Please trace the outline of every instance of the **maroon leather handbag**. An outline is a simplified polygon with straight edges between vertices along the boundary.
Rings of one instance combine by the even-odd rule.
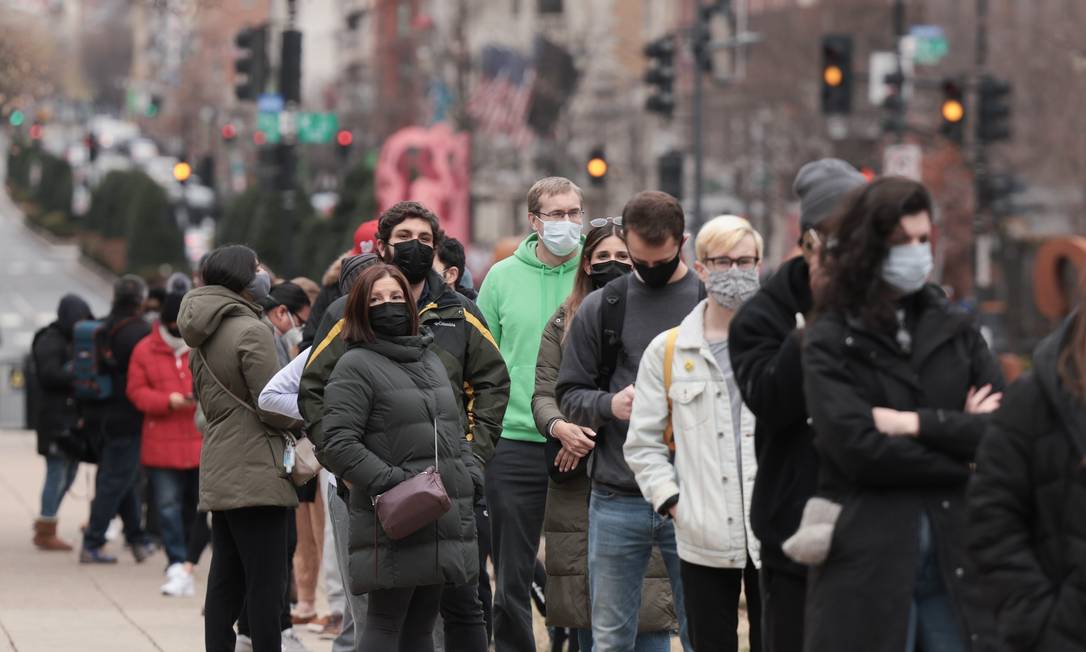
[[[373,498],[373,504],[378,519],[387,536],[393,540],[399,540],[434,522],[451,509],[451,501],[444,486],[438,467],[437,424],[435,418],[434,429],[435,464],[414,477],[402,482],[391,489]]]

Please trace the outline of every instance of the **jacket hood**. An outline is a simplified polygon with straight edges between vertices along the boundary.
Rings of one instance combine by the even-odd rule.
[[[1075,320],[1080,315],[1076,312],[1066,319],[1059,329],[1040,342],[1034,353],[1034,366],[1037,379],[1042,391],[1055,410],[1064,426],[1064,430],[1069,433],[1080,454],[1086,457],[1086,407],[1082,400],[1063,387],[1058,372],[1059,356],[1065,346]]]
[[[74,294],[67,294],[62,297],[58,306],[56,323],[65,336],[70,339],[73,334],[74,326],[77,322],[93,318],[92,312],[88,304],[80,297]]]
[[[800,255],[781,264],[777,271],[766,282],[763,288],[764,292],[789,313],[797,313],[808,314],[813,304],[813,298],[810,288],[809,269],[805,259]]]
[[[223,286],[206,286],[187,293],[183,299],[178,320],[178,325],[184,339],[190,347],[199,347],[217,331],[224,319],[235,317],[250,317],[258,320],[262,313],[260,306],[247,300]]]
[[[564,263],[555,267],[547,267],[536,255],[537,246],[541,246],[538,234],[533,232],[526,237],[518,246],[514,254],[517,260],[529,266],[540,270],[544,273],[568,273],[575,272],[580,260],[580,246],[575,255]],[[582,247],[584,242],[584,237],[582,234],[581,239]]]

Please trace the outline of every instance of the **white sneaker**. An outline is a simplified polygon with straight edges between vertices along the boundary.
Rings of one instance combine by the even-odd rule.
[[[236,639],[235,652],[253,652],[253,644],[251,638],[245,635],[237,634]]]
[[[293,628],[283,630],[281,638],[282,642],[282,652],[310,652],[296,635]]]
[[[167,570],[167,581],[160,589],[163,595],[178,597],[193,597],[195,593],[194,579],[191,574],[186,573],[182,564],[173,564]]]

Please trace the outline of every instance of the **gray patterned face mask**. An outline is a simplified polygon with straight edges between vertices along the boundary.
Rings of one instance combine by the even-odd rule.
[[[706,288],[710,296],[721,306],[735,311],[758,292],[760,286],[759,276],[757,267],[745,270],[732,267],[731,269],[711,271],[706,283]]]

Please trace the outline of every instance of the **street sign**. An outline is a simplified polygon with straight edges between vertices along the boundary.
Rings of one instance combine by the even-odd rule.
[[[888,145],[884,151],[882,175],[887,176],[902,176],[920,182],[921,178],[921,171],[922,153],[919,145],[911,144],[902,144],[898,145]]]
[[[264,134],[266,143],[274,144],[280,142],[279,113],[275,112],[261,112],[257,114],[256,129]]]
[[[297,127],[298,141],[302,143],[315,144],[323,144],[332,142],[339,128],[338,117],[335,113],[326,113],[304,112],[298,114]]]
[[[910,35],[914,40],[913,61],[919,65],[936,65],[948,54],[949,50],[948,42],[941,26],[935,25],[915,25],[910,30]]]
[[[284,110],[284,101],[282,96],[278,94],[265,93],[259,96],[257,100],[257,107],[259,112],[268,113],[277,113]]]

